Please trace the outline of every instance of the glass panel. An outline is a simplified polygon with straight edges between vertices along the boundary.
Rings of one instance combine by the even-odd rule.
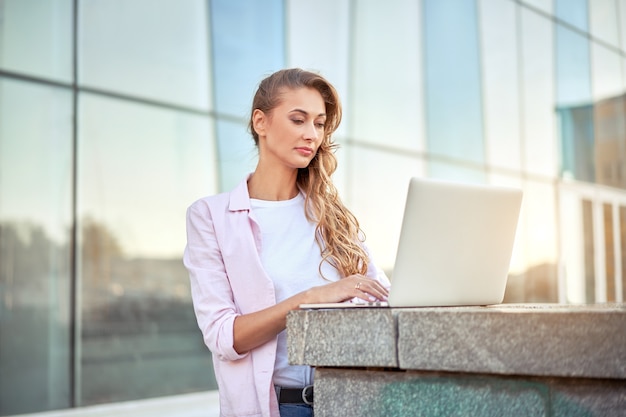
[[[484,162],[480,65],[478,55],[478,42],[476,5],[474,1],[460,0],[450,1],[424,0],[425,76],[427,135],[428,152],[440,156],[444,156],[480,164]]]
[[[550,177],[556,177],[558,171],[557,164],[557,145],[555,135],[555,98],[554,94],[555,88],[553,78],[554,71],[553,27],[552,22],[547,18],[522,8],[521,13],[522,57],[521,76],[522,103],[523,159],[525,170],[529,173]]]
[[[487,159],[489,165],[521,171],[520,108],[520,95],[518,89],[519,78],[516,25],[516,5],[511,2],[506,2],[499,0],[483,0],[479,3],[482,55],[483,90],[485,118],[485,136]]]
[[[595,182],[595,158],[593,109],[592,105],[579,106],[558,108],[559,124],[561,139],[561,145],[562,175],[566,178],[574,178],[582,181]]]
[[[621,56],[612,50],[596,43],[592,43],[591,48],[593,84],[593,96],[595,101],[622,96],[626,91],[626,82],[623,78],[621,72]]]
[[[350,116],[349,135],[359,141],[370,142],[385,146],[419,151],[424,149],[423,90],[421,51],[421,12],[418,1],[406,0],[387,2],[369,0],[352,3],[354,20],[352,77],[348,111]]]
[[[325,77],[334,85],[343,100],[344,106],[348,107],[346,103],[348,87],[348,63],[350,55],[349,44],[350,27],[349,22],[349,0],[317,0],[313,2],[305,2],[298,0],[286,0],[287,49],[288,67],[297,67],[321,73]],[[336,134],[340,135],[346,132],[347,120],[345,116],[341,126]],[[320,30],[320,22],[323,22],[323,30]]]
[[[524,227],[521,231],[524,235],[522,240],[525,245],[525,270],[519,274],[511,274],[511,285],[507,286],[508,296],[508,302],[558,302],[557,271],[557,253],[555,192],[553,184],[531,181],[526,181],[524,188],[524,201],[520,220]]]
[[[561,140],[562,176],[590,182],[595,182],[594,141],[594,132],[589,49],[589,40],[585,37],[560,25],[556,25],[556,58],[557,110]]]
[[[585,199],[582,204],[584,243],[585,277],[585,303],[595,303],[596,296],[595,295],[595,249],[593,233],[593,209],[592,202]]]
[[[522,0],[521,3],[526,5],[531,6],[531,7],[549,14],[553,14],[553,0]]]
[[[261,2],[251,2],[243,0],[211,0],[211,21],[214,74],[215,104],[219,118],[228,114],[228,120],[218,120],[217,129],[218,149],[220,165],[220,190],[226,191],[243,179],[244,174],[254,169],[250,162],[256,154],[253,140],[249,134],[245,134],[250,112],[250,107],[254,93],[261,79],[284,66],[284,6],[282,0],[272,0]]]
[[[429,159],[427,169],[429,177],[444,180],[482,184],[486,183],[486,171],[483,167],[477,166],[466,165],[438,160],[431,159]]]
[[[593,90],[596,103],[594,108],[595,150],[596,181],[601,184],[607,185],[618,188],[626,189],[626,96],[621,76],[621,57],[603,46],[593,44],[592,48],[593,66]]]
[[[253,95],[256,87],[262,78],[283,67],[285,61],[284,54],[284,13],[282,0],[269,0],[261,2],[252,2],[245,0],[212,0],[210,4],[212,48],[213,52],[215,101],[215,106],[218,112],[248,119]]]
[[[5,0],[0,2],[0,68],[4,70],[22,73],[37,77],[42,77],[68,83],[72,82],[72,35],[73,19],[72,0]]]
[[[180,261],[185,244],[185,210],[190,203],[199,197],[217,192],[215,153],[212,146],[212,127],[209,118],[84,94],[80,98],[79,167],[79,199],[81,311],[80,405],[119,401],[217,388],[211,370],[210,356],[198,331],[191,305],[188,274]]]
[[[72,100],[71,91],[0,79],[0,416],[68,407],[70,387],[70,339],[69,335],[70,317],[70,263],[72,180]]]
[[[582,35],[560,25],[556,25],[556,66],[557,100],[558,104],[562,106],[571,105],[589,104],[591,100],[591,89],[590,58],[589,51],[590,47],[588,39]]]
[[[83,85],[199,109],[208,110],[211,93],[209,89],[207,22],[206,2],[195,0],[162,0],[156,7],[153,0],[124,0],[90,1],[81,0],[79,6],[79,83]]]
[[[626,96],[617,97],[617,98],[604,100],[596,104],[594,111],[596,143],[596,178],[598,183],[607,185],[618,188],[626,189]]]
[[[618,48],[620,44],[618,22],[618,13],[616,0],[589,0],[590,30],[591,36]]]
[[[555,14],[557,18],[566,22],[574,26],[583,31],[588,32],[589,28],[588,0],[555,0]]]
[[[583,224],[583,207],[579,193],[561,184],[558,191],[559,199],[559,218],[561,262],[565,278],[564,299],[570,303],[585,303],[585,293],[586,259],[584,243],[585,242]]]
[[[232,189],[250,173],[254,171],[258,158],[258,151],[251,135],[243,123],[238,123],[222,120],[217,120],[217,127],[220,173],[220,190],[227,191]]]
[[[514,244],[511,258],[509,268],[506,288],[503,303],[513,303],[526,302],[525,287],[526,268],[527,264],[526,257],[527,235],[523,232],[527,229],[526,224],[527,220],[526,218],[524,204],[522,204],[517,226]],[[488,172],[488,178],[489,184],[497,186],[513,187],[523,189],[523,181],[519,175],[510,175]]]
[[[613,227],[613,215],[612,204],[603,204],[604,218],[604,235],[606,280],[606,300],[609,302],[616,302],[615,291],[615,263]]]
[[[348,188],[340,195],[349,208],[356,215],[367,238],[367,243],[377,264],[389,274],[393,268],[409,182],[412,176],[424,176],[424,163],[421,159],[404,154],[383,152],[379,150],[355,146],[347,146],[340,151],[348,153],[350,163],[343,167],[348,171]],[[376,169],[363,169],[363,167],[376,167]]]

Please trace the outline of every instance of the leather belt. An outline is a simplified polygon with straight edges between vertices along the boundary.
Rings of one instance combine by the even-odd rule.
[[[302,404],[313,405],[314,395],[313,385],[310,385],[303,388],[286,388],[278,387],[278,403]]]

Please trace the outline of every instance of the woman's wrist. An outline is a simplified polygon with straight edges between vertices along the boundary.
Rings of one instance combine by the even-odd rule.
[[[298,304],[296,308],[299,308],[299,305],[304,304],[311,304],[316,302],[314,298],[313,292],[315,288],[316,287],[312,287],[300,293],[296,296]]]

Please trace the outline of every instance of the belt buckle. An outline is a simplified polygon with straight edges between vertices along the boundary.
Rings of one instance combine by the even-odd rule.
[[[308,385],[302,389],[302,399],[305,404],[309,405],[313,405],[314,396],[313,385]]]

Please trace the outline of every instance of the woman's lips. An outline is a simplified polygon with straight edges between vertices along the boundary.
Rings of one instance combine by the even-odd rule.
[[[295,148],[297,152],[304,156],[311,156],[313,153],[313,149],[312,149],[308,147],[297,147]]]

